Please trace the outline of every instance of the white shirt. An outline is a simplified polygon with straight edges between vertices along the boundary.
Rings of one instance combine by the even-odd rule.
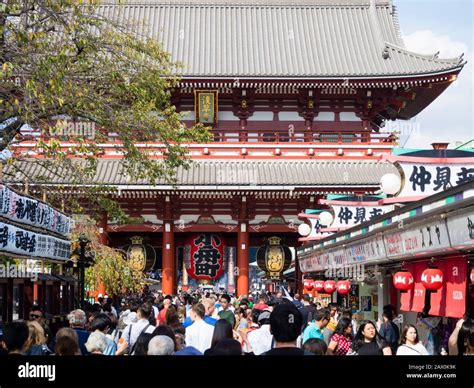
[[[428,353],[426,349],[422,343],[418,342],[418,343],[414,345],[404,344],[400,345],[397,350],[396,355],[428,355]]]
[[[212,338],[213,336],[214,326],[207,324],[204,320],[201,319],[194,321],[194,323],[186,328],[185,337],[186,346],[192,346],[197,349],[202,353],[211,347]]]
[[[249,332],[247,337],[250,345],[255,355],[260,355],[265,352],[270,350],[272,345],[273,336],[270,332],[270,325],[267,324],[262,326],[258,329]]]
[[[143,318],[134,323],[129,325],[124,329],[123,334],[123,338],[128,342],[129,346],[129,351],[130,351],[141,333],[146,326],[149,325],[149,321]],[[150,325],[145,331],[147,333],[151,333],[155,330],[155,326]]]

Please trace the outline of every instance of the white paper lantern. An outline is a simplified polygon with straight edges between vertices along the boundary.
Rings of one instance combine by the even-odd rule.
[[[380,182],[380,184],[381,188],[384,193],[388,195],[394,195],[400,191],[401,185],[401,180],[399,176],[395,174],[391,173],[383,175]]]
[[[333,216],[330,212],[324,211],[325,212],[321,212],[319,215],[320,224],[327,227],[331,225],[333,221]]]
[[[307,236],[311,233],[311,228],[308,224],[304,223],[303,223],[298,226],[298,233],[302,236],[306,237]]]

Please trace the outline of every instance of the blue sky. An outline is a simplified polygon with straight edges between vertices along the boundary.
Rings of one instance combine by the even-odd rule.
[[[450,142],[450,148],[454,147],[457,142],[463,142],[474,138],[474,110],[473,85],[474,81],[473,70],[473,47],[474,31],[473,22],[474,4],[473,0],[393,0],[398,10],[401,29],[407,48],[413,51],[425,54],[432,54],[440,50],[439,58],[456,57],[464,52],[464,57],[468,62],[461,73],[457,82],[452,85],[435,101],[415,118],[409,122],[400,122],[390,123],[386,129],[396,129],[401,131],[401,145],[412,148],[431,148],[430,143],[437,141],[445,141]]]

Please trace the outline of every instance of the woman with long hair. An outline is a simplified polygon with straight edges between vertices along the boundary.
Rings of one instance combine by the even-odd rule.
[[[347,318],[341,318],[338,323],[335,331],[330,340],[327,351],[327,355],[346,355],[348,352],[352,344],[352,323],[351,319],[346,317]]]
[[[47,341],[44,329],[37,321],[28,321],[27,323],[29,332],[29,336],[26,344],[25,349],[27,349],[27,355],[50,355],[52,352],[48,347],[46,343]]]
[[[366,355],[393,355],[390,347],[377,331],[375,324],[369,320],[365,320],[367,321],[362,321],[353,342],[352,341],[351,350],[348,354]]]
[[[208,355],[212,354],[214,348],[218,342],[224,339],[233,339],[233,331],[232,327],[229,322],[225,319],[219,319],[215,325],[211,342],[211,347],[204,352],[204,355]]]
[[[419,342],[418,332],[416,326],[409,324],[404,326],[401,336],[400,345],[397,350],[396,355],[428,355],[427,351],[423,344]]]
[[[474,319],[460,319],[457,323],[455,328],[449,339],[448,346],[449,351],[449,355],[474,355]]]

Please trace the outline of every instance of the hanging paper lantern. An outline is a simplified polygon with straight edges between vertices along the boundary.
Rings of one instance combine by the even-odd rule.
[[[304,287],[306,290],[310,291],[312,290],[314,286],[314,282],[313,279],[305,279],[304,282]]]
[[[318,292],[320,292],[324,290],[324,286],[325,282],[320,280],[316,280],[315,282],[314,280],[314,289]]]
[[[291,250],[285,245],[280,244],[282,238],[276,237],[270,237],[267,244],[259,247],[256,254],[258,267],[265,272],[266,277],[272,279],[281,279],[283,275],[283,272],[289,268],[291,264],[292,256]]]
[[[470,274],[470,280],[472,285],[474,285],[474,268],[472,268]]]
[[[189,276],[202,282],[207,281],[212,281],[220,278],[224,272],[224,250],[225,242],[220,236],[212,234],[203,234],[195,235],[187,239],[184,251],[184,256],[185,266]]]
[[[413,287],[414,283],[414,279],[413,274],[407,271],[401,271],[396,273],[395,273],[393,277],[393,284],[395,288],[403,292],[405,292],[409,290]]]
[[[444,275],[442,271],[440,269],[436,268],[429,268],[424,270],[421,276],[421,280],[422,284],[426,289],[431,291],[435,291],[439,289],[443,286],[443,281]]]
[[[137,271],[148,272],[154,267],[156,258],[156,253],[154,249],[151,245],[147,244],[143,244],[143,238],[139,236],[135,236],[130,238],[132,243],[128,248],[126,254],[132,268]]]
[[[343,281],[338,281],[336,286],[337,288],[337,292],[342,295],[348,294],[350,292],[351,286],[350,281],[346,280],[341,280]]]
[[[334,292],[336,289],[336,282],[333,280],[326,280],[324,284],[324,291],[329,294]]]

